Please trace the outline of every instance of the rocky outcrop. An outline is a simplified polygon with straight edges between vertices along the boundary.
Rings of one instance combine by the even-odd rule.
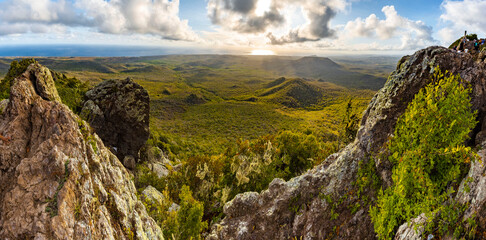
[[[86,93],[86,101],[81,112],[81,116],[88,121],[107,146],[111,147],[119,159],[124,160],[126,167],[133,167],[135,163],[132,159],[138,159],[138,154],[140,149],[148,139],[149,135],[149,96],[146,90],[138,84],[128,78],[124,80],[108,80],[101,83],[91,90]]]
[[[11,88],[10,99],[4,112],[0,117],[0,134],[11,137],[10,144],[0,144],[0,239],[163,239],[161,230],[154,220],[149,217],[143,204],[137,197],[137,193],[131,176],[117,158],[104,145],[100,138],[90,130],[89,126],[60,102],[48,69],[37,64],[30,66],[24,74],[14,80]]]
[[[3,113],[5,110],[9,102],[9,100],[8,99],[4,99],[0,101],[0,114],[4,114]]]
[[[377,156],[376,166],[385,186],[391,184],[391,165],[385,160],[380,160],[378,154],[384,150],[385,144],[392,135],[397,120],[404,112],[408,104],[419,90],[431,81],[431,76],[436,66],[455,74],[460,74],[463,79],[471,84],[473,90],[472,95],[473,110],[477,110],[480,121],[486,124],[483,119],[486,115],[486,69],[482,63],[475,62],[471,55],[462,53],[440,47],[430,47],[403,58],[384,86],[374,97],[365,112],[355,141],[339,152],[330,156],[324,163],[310,170],[301,176],[292,179],[287,182],[279,179],[272,181],[267,190],[260,193],[246,193],[238,195],[224,206],[225,218],[218,224],[213,225],[208,239],[291,239],[295,237],[299,239],[370,239],[376,238],[368,212],[369,205],[356,197],[356,188],[354,184],[359,162],[368,160],[370,156]],[[471,169],[478,185],[477,196],[482,200],[475,200],[471,197],[464,197],[464,201],[476,202],[476,206],[486,206],[481,189],[484,177],[479,176],[483,170],[474,164]],[[472,134],[473,141],[477,133],[486,130],[486,126],[479,124]],[[371,199],[375,198],[375,191],[369,190],[361,195]],[[406,232],[406,226],[401,228]]]

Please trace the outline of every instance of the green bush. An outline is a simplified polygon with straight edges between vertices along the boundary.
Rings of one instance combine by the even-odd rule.
[[[395,128],[394,138],[390,141],[389,150],[390,154],[389,159],[393,166],[392,175],[393,185],[384,191],[380,191],[376,205],[369,210],[376,232],[381,239],[390,239],[399,225],[423,213],[430,219],[444,208],[443,204],[454,192],[465,173],[470,162],[474,157],[471,149],[463,145],[475,124],[475,113],[471,112],[470,95],[472,89],[463,87],[461,77],[442,73],[436,68],[431,84],[420,90],[403,115],[399,119]]]
[[[160,192],[164,191],[167,185],[166,180],[165,178],[159,178],[156,173],[155,173],[148,168],[149,167],[144,164],[141,164],[137,165],[136,177],[134,180],[137,189],[142,190],[146,188],[147,186],[151,186],[155,188]]]
[[[85,93],[89,90],[89,85],[87,82],[83,82],[75,78],[69,78],[65,75],[57,72],[51,71],[58,93],[63,103],[69,107],[72,111],[76,113],[80,113]]]
[[[304,171],[312,167],[314,164],[315,159],[318,155],[319,149],[319,145],[315,136],[310,134],[308,135],[299,133],[295,133],[290,131],[284,131],[279,134],[276,139],[277,145],[280,161],[281,162],[277,164],[277,168],[286,172],[284,179],[288,180],[293,177],[298,175]]]
[[[200,233],[208,227],[207,222],[203,222],[202,219],[204,211],[203,204],[193,198],[192,193],[188,186],[183,186],[179,197],[180,199],[180,208],[175,215],[175,213],[170,214],[166,221],[164,223],[164,235],[170,238],[181,240],[194,239],[196,240],[201,239]]]
[[[9,98],[10,94],[10,87],[14,79],[19,76],[26,71],[29,65],[33,63],[37,63],[37,61],[33,59],[23,59],[19,62],[18,62],[14,60],[10,65],[10,67],[6,75],[2,81],[0,83],[0,99],[4,99]]]
[[[351,99],[347,102],[346,107],[345,114],[342,121],[341,125],[342,125],[340,133],[340,139],[344,145],[346,145],[354,141],[355,138],[359,127],[359,123],[360,119],[355,111],[357,109],[353,109],[352,103],[352,99]]]

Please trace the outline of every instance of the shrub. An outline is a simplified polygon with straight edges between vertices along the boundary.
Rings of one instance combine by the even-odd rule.
[[[295,133],[290,131],[284,131],[277,136],[276,140],[279,151],[279,156],[281,160],[277,167],[286,172],[284,177],[286,181],[293,177],[298,175],[304,171],[312,167],[315,159],[317,157],[319,150],[319,145],[315,136],[313,135],[307,135],[299,133]]]
[[[473,158],[471,148],[463,146],[470,132],[475,125],[475,113],[471,112],[470,96],[471,90],[461,85],[462,81],[459,76],[444,74],[436,69],[431,83],[419,92],[399,119],[395,128],[394,138],[390,142],[389,149],[390,153],[389,160],[394,166],[392,172],[393,185],[384,191],[380,191],[376,206],[369,209],[376,233],[382,239],[389,239],[400,224],[423,213],[430,219],[445,206],[441,205],[447,200],[454,191],[467,169],[468,165]]]
[[[175,215],[175,213],[170,213],[167,219],[164,223],[164,235],[177,239],[185,240],[188,239],[201,239],[200,233],[208,227],[207,222],[203,222],[202,220],[204,209],[202,203],[196,200],[192,197],[192,193],[188,186],[183,186],[181,190],[180,196],[180,208]]]
[[[26,71],[29,65],[33,63],[36,63],[37,61],[31,58],[32,59],[23,59],[19,62],[18,62],[14,60],[10,65],[10,67],[6,75],[2,81],[0,83],[0,99],[4,99],[9,98],[10,94],[10,87],[14,79],[19,76]]]
[[[83,82],[75,78],[69,78],[64,74],[59,73],[51,71],[58,93],[63,103],[69,107],[72,111],[76,113],[80,113],[85,93],[89,90],[89,85],[87,82]]]
[[[160,192],[164,191],[167,185],[166,180],[165,178],[159,178],[156,173],[155,173],[149,169],[149,167],[144,164],[138,164],[137,167],[135,182],[136,187],[141,190],[145,189],[147,186],[151,186],[155,188]]]

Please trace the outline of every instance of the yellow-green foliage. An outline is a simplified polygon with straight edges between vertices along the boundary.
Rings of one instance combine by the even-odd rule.
[[[0,83],[0,99],[4,99],[9,98],[10,94],[10,87],[14,79],[19,76],[24,72],[26,71],[29,65],[37,62],[33,59],[30,59],[26,58],[28,59],[23,59],[19,62],[13,60],[8,71],[8,72],[4,78]]]
[[[395,136],[391,141],[389,147],[390,154],[389,159],[393,166],[392,177],[393,185],[379,194],[376,206],[372,207],[370,212],[376,233],[382,239],[390,239],[399,225],[423,213],[430,219],[445,208],[444,202],[451,197],[465,173],[470,162],[474,158],[472,149],[463,145],[475,123],[475,113],[471,112],[470,95],[471,89],[462,85],[463,83],[459,76],[441,73],[439,69],[436,69],[431,83],[418,93],[408,107],[405,113],[399,119],[395,128]]]
[[[150,186],[154,187],[155,188],[159,191],[161,192],[167,187],[166,180],[167,179],[159,178],[156,173],[152,172],[145,164],[141,164],[137,166],[137,172],[135,180],[135,184],[138,190],[139,189],[145,189],[145,187]]]
[[[173,238],[173,239],[184,240],[192,239],[197,240],[201,239],[200,233],[208,227],[208,223],[202,220],[204,211],[203,204],[193,198],[192,193],[188,186],[182,186],[181,192],[179,196],[180,200],[180,208],[177,212],[177,214],[173,213],[169,214],[168,218],[164,223],[164,235]]]
[[[346,145],[354,140],[356,136],[359,126],[360,117],[359,116],[355,111],[357,110],[353,108],[353,104],[352,99],[349,99],[349,100],[346,105],[346,108],[344,116],[342,122],[342,126],[340,134],[340,139],[344,145]]]
[[[319,145],[316,137],[311,134],[306,134],[296,133],[289,131],[284,131],[277,136],[276,140],[278,151],[277,158],[280,158],[280,162],[277,166],[277,168],[284,169],[286,173],[284,177],[287,180],[294,176],[299,175],[303,171],[308,169],[313,166],[319,151]]]
[[[83,99],[85,94],[89,87],[88,82],[82,82],[74,77],[75,78],[69,78],[64,74],[59,73],[52,71],[52,73],[58,93],[63,103],[65,104],[72,110],[76,113],[78,113],[81,111]]]

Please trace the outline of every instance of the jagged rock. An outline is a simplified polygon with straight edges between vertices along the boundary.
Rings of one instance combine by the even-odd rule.
[[[5,110],[9,102],[9,100],[8,99],[4,99],[0,101],[0,115],[3,114],[3,113]]]
[[[224,212],[228,215],[218,224],[214,224],[207,239],[290,239],[294,237],[306,239],[372,239],[376,238],[368,212],[369,206],[362,206],[352,213],[350,209],[357,201],[352,193],[356,191],[354,184],[359,162],[368,160],[370,156],[376,156],[384,150],[385,144],[392,135],[397,120],[404,112],[408,104],[419,90],[429,83],[435,68],[438,64],[444,73],[446,69],[454,74],[458,74],[472,86],[472,102],[473,110],[477,110],[479,116],[486,116],[486,73],[484,64],[475,62],[471,55],[461,53],[441,47],[430,47],[403,58],[382,89],[376,94],[365,112],[355,141],[339,152],[328,157],[324,164],[318,166],[301,175],[286,182],[278,179],[272,181],[267,190],[260,193],[249,193],[239,194],[224,206]],[[391,185],[391,164],[384,160],[377,159],[376,163],[377,169],[386,186]],[[372,191],[363,193],[370,199],[376,199],[375,193]],[[471,134],[474,141],[476,133],[486,129],[480,126]],[[324,196],[330,196],[334,203],[340,202],[340,204],[330,204]],[[332,216],[332,211],[338,215]]]
[[[46,100],[61,102],[61,100],[59,96],[50,70],[43,66],[38,63],[30,65],[22,76],[32,81],[39,96]]]
[[[116,157],[104,145],[100,138],[89,130],[89,126],[70,111],[68,107],[57,101],[46,101],[47,97],[54,100],[58,98],[49,83],[46,88],[39,88],[39,83],[49,82],[48,70],[40,65],[31,65],[23,75],[14,80],[11,89],[10,100],[4,114],[0,115],[0,133],[12,138],[10,144],[0,144],[0,239],[131,239],[163,239],[162,231],[147,213],[145,207],[139,199],[131,176]]]
[[[146,90],[138,84],[128,78],[124,80],[108,80],[101,83],[91,90],[86,93],[87,100],[84,105],[80,115],[87,120],[106,145],[116,149],[116,154],[119,159],[123,159],[127,156],[132,156],[138,159],[138,152],[148,139],[149,135],[149,96]]]
[[[147,186],[142,192],[142,194],[143,198],[147,201],[150,201],[152,205],[153,204],[161,206],[164,203],[165,199],[164,195],[158,191],[158,190],[151,186]]]
[[[159,163],[153,163],[149,164],[149,169],[155,173],[159,178],[163,178],[169,175],[169,170],[163,165]]]
[[[171,165],[171,163],[166,154],[158,147],[149,147],[147,151],[146,152],[147,158],[147,162],[152,163],[158,163]]]
[[[486,60],[486,49],[483,49],[478,55],[478,60],[476,61],[483,62]]]
[[[174,203],[172,203],[168,210],[170,212],[177,212],[180,208],[180,206],[178,204]]]
[[[471,163],[471,167],[467,176],[462,182],[457,195],[456,198],[457,201],[462,204],[469,204],[469,206],[465,212],[463,218],[464,221],[470,218],[474,215],[478,218],[476,223],[478,224],[477,233],[484,233],[486,230],[486,191],[485,193],[486,185],[486,166],[485,162],[486,156],[486,148],[483,147],[486,146],[486,143],[482,142],[482,149],[478,152],[479,158],[475,161]]]
[[[125,156],[123,160],[123,165],[127,168],[131,170],[134,170],[136,166],[136,161],[134,157],[131,155],[127,155],[129,156]]]
[[[422,235],[424,231],[424,224],[426,223],[427,219],[425,215],[426,214],[421,214],[421,215],[414,219],[410,220],[410,225],[409,223],[405,223],[401,225],[398,229],[394,239],[397,240],[418,240],[422,239]]]

